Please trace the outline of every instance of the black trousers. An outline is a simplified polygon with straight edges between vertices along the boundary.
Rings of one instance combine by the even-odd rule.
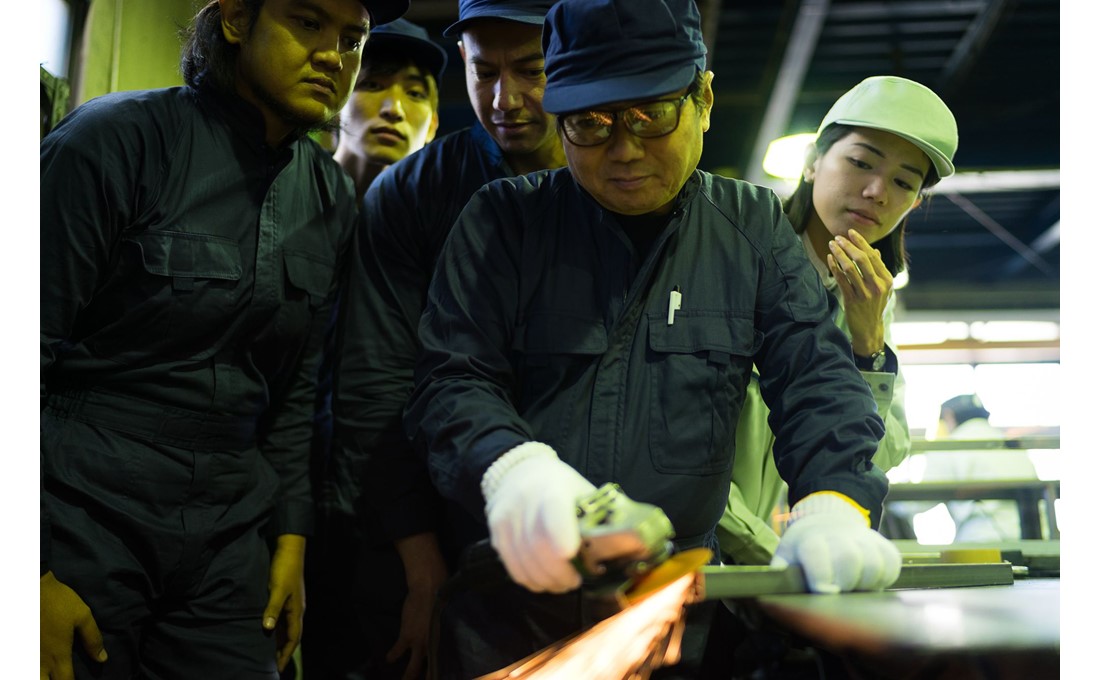
[[[404,567],[391,542],[378,543],[379,534],[368,538],[349,516],[335,515],[320,522],[307,550],[306,573],[307,606],[301,654],[304,677],[316,680],[399,680],[409,661],[408,654],[389,664],[384,658],[398,637],[406,591]]]
[[[215,450],[213,438],[198,449],[145,440],[96,423],[85,413],[76,417],[67,405],[49,402],[42,414],[42,508],[50,517],[50,566],[57,579],[72,588],[88,604],[104,637],[109,659],[104,665],[88,658],[77,642],[72,653],[77,678],[193,680],[276,680],[275,640],[262,629],[262,613],[266,605],[271,552],[265,526],[271,514],[278,485],[277,475],[254,447]]]

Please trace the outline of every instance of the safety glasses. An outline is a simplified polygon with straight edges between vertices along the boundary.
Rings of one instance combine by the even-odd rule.
[[[611,137],[612,129],[618,119],[622,119],[627,130],[636,136],[643,138],[655,138],[667,135],[678,128],[682,106],[691,94],[690,90],[678,99],[658,100],[643,103],[627,108],[614,111],[593,110],[570,113],[558,118],[562,133],[569,142],[577,146],[596,146],[604,143]]]

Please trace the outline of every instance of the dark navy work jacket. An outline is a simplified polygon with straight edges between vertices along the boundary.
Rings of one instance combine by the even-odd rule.
[[[762,393],[771,408],[778,470],[790,486],[791,503],[814,491],[833,490],[846,494],[878,517],[887,487],[885,476],[869,462],[884,431],[871,395],[852,360],[848,342],[831,320],[829,299],[773,192],[753,185],[696,171],[682,190],[670,221],[644,257],[639,257],[615,215],[601,208],[563,169],[496,181],[478,192],[460,216],[443,251],[419,330],[424,349],[405,421],[410,434],[428,452],[430,472],[441,491],[479,513],[484,503],[479,486],[483,473],[500,454],[529,439],[545,442],[593,483],[619,482],[630,497],[661,506],[669,516],[682,546],[708,543],[728,497],[734,430],[754,361],[760,368]],[[681,293],[681,307],[668,323],[671,292]]]

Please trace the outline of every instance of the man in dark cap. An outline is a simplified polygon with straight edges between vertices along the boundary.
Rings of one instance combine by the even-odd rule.
[[[458,38],[468,92],[478,123],[439,139],[381,173],[365,194],[348,284],[342,298],[334,377],[334,435],[332,462],[338,476],[361,483],[342,485],[339,502],[367,524],[365,532],[396,544],[406,578],[374,584],[377,592],[403,602],[399,633],[378,639],[392,660],[405,664],[402,654],[408,652],[407,678],[422,665],[436,592],[452,567],[459,546],[485,534],[481,519],[454,505],[447,507],[434,489],[423,462],[415,456],[401,426],[401,414],[412,387],[412,374],[418,349],[417,329],[436,258],[459,213],[475,190],[492,180],[565,164],[553,117],[540,104],[545,83],[541,39],[542,22],[553,0],[459,0],[457,20],[443,34]],[[364,550],[377,554],[375,547],[364,544]]]
[[[41,619],[41,678],[276,679],[298,645],[304,606],[303,557],[313,518],[308,473],[311,426],[321,342],[355,222],[355,189],[337,164],[305,132],[330,125],[349,96],[370,29],[403,15],[409,0],[212,0],[194,17],[180,60],[186,86],[106,95],[79,107],[50,132],[41,143]]]
[[[404,570],[392,543],[372,515],[360,514],[347,500],[358,495],[363,481],[339,460],[332,462],[331,362],[334,358],[330,347],[322,373],[314,446],[316,500],[318,504],[318,526],[306,560],[306,584],[310,599],[301,653],[304,676],[332,679],[385,678],[417,677],[422,666],[421,654],[405,655],[412,643],[401,633],[402,611],[406,593]],[[341,115],[338,143],[334,157],[354,181],[359,202],[374,179],[391,165],[422,148],[434,138],[438,125],[439,83],[447,62],[447,52],[430,38],[426,29],[403,18],[374,29],[364,50],[359,79]]]
[[[431,39],[425,29],[405,19],[399,19],[373,30],[365,48],[359,77],[350,99],[342,111],[338,143],[334,157],[352,177],[360,199],[376,176],[387,167],[421,148],[434,138],[438,126],[439,84],[448,59],[445,50]]]
[[[423,349],[404,422],[443,495],[486,517],[489,534],[516,587],[471,595],[447,625],[461,656],[456,675],[469,676],[501,667],[589,623],[578,589],[582,579],[571,562],[581,545],[575,504],[605,482],[618,482],[629,497],[662,507],[674,525],[677,548],[716,547],[715,528],[727,501],[734,429],[753,363],[760,368],[762,393],[772,412],[777,468],[790,487],[792,517],[773,564],[799,564],[814,592],[882,589],[900,573],[900,555],[875,530],[888,482],[870,460],[884,431],[870,392],[854,364],[847,340],[831,320],[828,298],[772,191],[697,169],[714,99],[696,7],[692,0],[561,0],[547,14],[543,35],[547,81],[543,106],[556,115],[569,168],[495,181],[477,192],[462,212],[441,255],[420,327]],[[691,607],[680,661],[669,676],[699,677],[713,601]]]

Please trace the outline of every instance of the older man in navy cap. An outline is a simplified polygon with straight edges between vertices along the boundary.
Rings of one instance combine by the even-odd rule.
[[[333,460],[343,478],[362,482],[338,490],[338,503],[370,518],[371,533],[380,540],[395,542],[406,577],[377,583],[376,592],[402,603],[400,627],[372,642],[388,648],[394,661],[407,652],[410,675],[418,669],[425,651],[434,596],[462,544],[486,534],[480,517],[453,505],[447,506],[435,490],[422,460],[415,456],[401,428],[401,414],[412,385],[412,374],[419,345],[417,328],[437,256],[460,211],[478,188],[492,180],[566,164],[554,119],[540,105],[545,84],[541,39],[542,23],[553,0],[459,0],[457,21],[443,32],[459,39],[467,89],[478,123],[442,137],[381,173],[365,195],[350,276],[341,307],[335,380]]]
[[[887,480],[869,461],[884,430],[872,397],[853,362],[847,341],[832,322],[828,300],[773,192],[698,170],[703,138],[710,125],[713,94],[695,3],[690,0],[562,0],[548,13],[543,34],[547,80],[543,104],[557,119],[569,168],[496,181],[476,193],[461,215],[441,256],[419,331],[424,346],[405,422],[417,445],[426,450],[435,483],[444,495],[485,516],[492,541],[517,588],[469,597],[451,633],[481,656],[462,658],[463,672],[512,661],[587,623],[576,591],[582,580],[571,561],[581,547],[575,504],[605,482],[617,482],[631,498],[661,506],[674,525],[678,548],[717,547],[715,527],[727,499],[734,430],[753,363],[760,367],[762,391],[772,410],[778,469],[790,485],[793,517],[775,563],[800,563],[813,590],[823,592],[882,588],[897,578],[899,553],[869,526],[880,514]],[[670,673],[690,677],[700,673],[709,612],[701,604],[691,609],[681,664]]]

